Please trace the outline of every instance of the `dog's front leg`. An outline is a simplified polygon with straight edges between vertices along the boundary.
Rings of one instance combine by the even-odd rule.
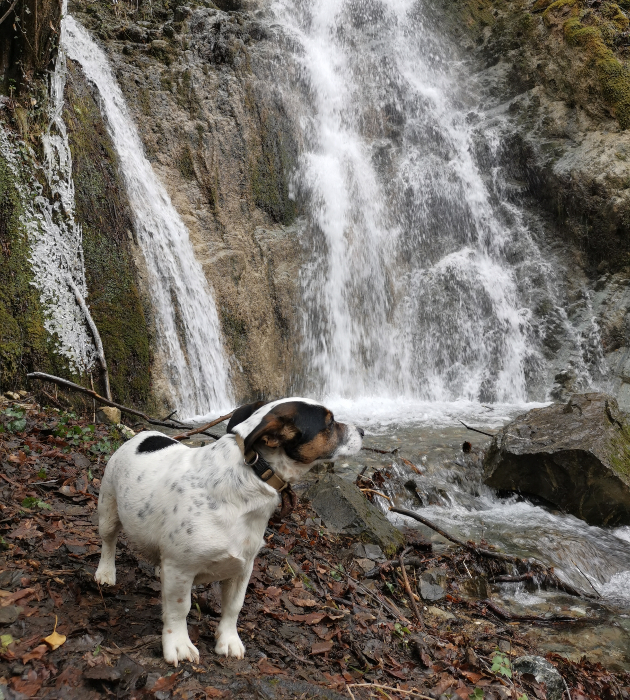
[[[252,559],[241,576],[221,581],[222,596],[221,601],[221,609],[222,617],[217,629],[215,652],[220,655],[233,656],[240,659],[244,658],[245,648],[241,641],[237,631],[237,620],[244,601],[247,586],[252,572],[254,560]]]
[[[163,629],[162,638],[164,659],[177,667],[180,660],[199,662],[199,652],[190,640],[187,628],[187,618],[191,605],[191,592],[194,576],[183,570],[175,563],[162,559],[161,566]]]

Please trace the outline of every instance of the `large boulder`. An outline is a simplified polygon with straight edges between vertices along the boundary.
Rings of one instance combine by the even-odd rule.
[[[484,482],[493,488],[537,496],[593,525],[630,525],[630,424],[626,416],[620,411],[614,398],[601,393],[574,394],[566,404],[554,404],[544,408],[534,409],[511,422],[495,437],[484,462]]]
[[[330,531],[357,536],[361,541],[379,545],[387,557],[392,557],[404,544],[403,534],[389,522],[381,510],[368,501],[356,485],[332,473],[328,473],[318,480],[306,493],[306,498],[311,501],[312,507]]]

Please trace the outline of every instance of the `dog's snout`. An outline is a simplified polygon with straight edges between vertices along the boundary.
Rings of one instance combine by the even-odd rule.
[[[365,432],[362,428],[358,427],[357,426],[357,430],[361,437],[362,438],[364,438]]]

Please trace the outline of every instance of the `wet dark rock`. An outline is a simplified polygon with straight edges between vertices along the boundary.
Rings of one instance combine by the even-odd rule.
[[[306,496],[312,503],[312,507],[322,519],[329,530],[333,532],[359,536],[363,542],[378,544],[387,556],[392,556],[404,543],[402,533],[388,521],[384,514],[375,506],[369,502],[355,485],[334,474],[326,474],[308,490]]]
[[[512,665],[514,670],[518,671],[519,673],[532,675],[538,683],[544,684],[546,688],[546,697],[550,700],[561,700],[564,692],[564,682],[561,675],[551,663],[542,657],[538,656],[524,656],[516,659]]]
[[[446,595],[446,575],[445,571],[438,569],[428,569],[422,573],[419,583],[419,590],[422,600],[432,602],[444,599]]]
[[[630,525],[630,422],[619,409],[615,399],[602,393],[574,394],[566,405],[558,404],[533,410],[510,423],[495,437],[484,462],[484,482],[492,488],[536,496],[594,525]]]
[[[21,607],[10,605],[0,608],[0,625],[7,625],[11,624],[17,620],[22,609]]]
[[[490,597],[491,593],[489,582],[485,576],[474,576],[466,580],[461,585],[461,589],[463,594],[471,598],[478,599],[486,599]]]

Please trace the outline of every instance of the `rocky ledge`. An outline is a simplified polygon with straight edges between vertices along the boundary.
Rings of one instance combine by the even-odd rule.
[[[494,439],[484,462],[484,482],[495,489],[536,496],[594,525],[630,525],[630,424],[626,416],[620,411],[614,398],[601,393],[574,394],[566,404],[556,404],[533,410],[509,423]]]

